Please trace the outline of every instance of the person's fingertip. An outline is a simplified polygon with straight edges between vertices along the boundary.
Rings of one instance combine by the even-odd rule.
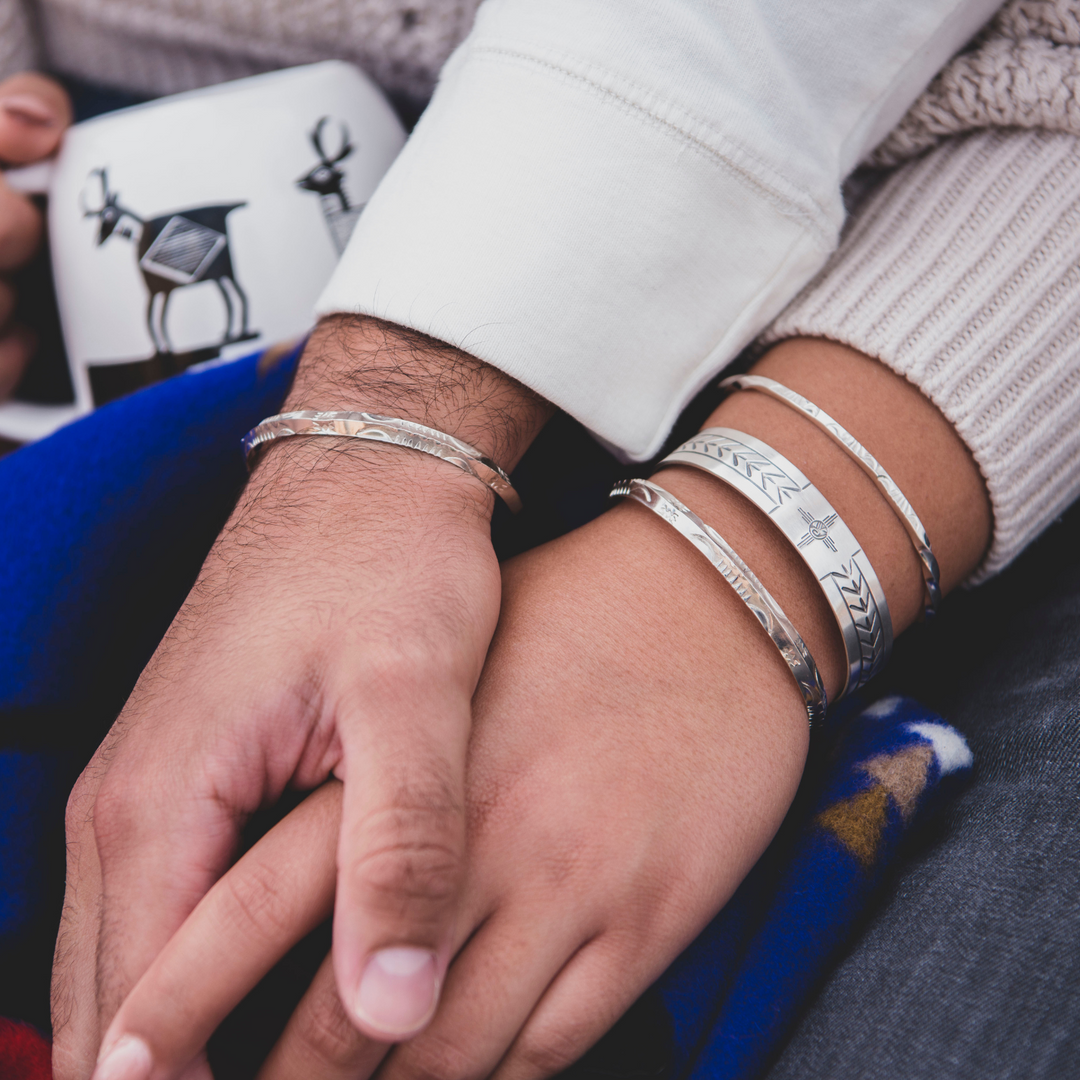
[[[37,128],[56,128],[61,125],[62,119],[51,104],[36,95],[25,93],[16,93],[0,97],[0,109],[10,118],[20,123]]]
[[[99,1058],[91,1080],[148,1080],[153,1066],[152,1056],[148,1045],[141,1039],[133,1035],[123,1035],[104,1051]]]
[[[70,99],[63,87],[54,80],[34,72],[25,72],[0,82],[0,160],[12,165],[23,165],[46,158],[56,150],[64,131],[72,121],[72,111]]]
[[[374,1037],[394,1041],[410,1037],[423,1029],[433,1016],[438,1002],[439,983],[437,958],[430,950],[405,946],[380,949],[370,957],[361,976],[354,1003],[356,1018]]]

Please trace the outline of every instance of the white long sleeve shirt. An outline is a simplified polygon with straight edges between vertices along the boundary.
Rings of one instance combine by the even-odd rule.
[[[471,33],[445,66],[431,105],[363,216],[318,311],[375,315],[455,344],[513,376],[570,413],[631,460],[653,456],[688,400],[764,327],[818,270],[835,247],[843,218],[840,183],[865,153],[884,137],[939,68],[994,14],[998,0],[886,0],[859,4],[787,0],[485,0]]]

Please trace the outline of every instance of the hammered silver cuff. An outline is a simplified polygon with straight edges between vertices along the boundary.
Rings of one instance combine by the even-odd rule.
[[[516,514],[522,507],[521,499],[503,470],[474,447],[452,436],[415,422],[362,412],[325,412],[306,410],[275,415],[263,420],[242,439],[243,452],[250,468],[252,455],[259,447],[279,438],[301,435],[349,437],[401,446],[434,456],[460,469],[489,487]]]
[[[883,668],[892,650],[893,630],[885,595],[874,571],[853,534],[825,498],[797,467],[768,445],[744,433],[726,428],[707,428],[662,460],[661,466],[680,464],[702,469],[733,487],[769,516],[813,572],[831,608],[842,635],[847,658],[845,683],[840,696],[862,687]]]
[[[642,479],[633,479],[617,484],[609,496],[631,498],[652,510],[701,551],[759,621],[789,667],[803,697],[810,725],[824,717],[827,706],[826,693],[817,667],[803,640],[777,603],[749,568],[720,535],[673,496],[658,485]]]
[[[854,460],[873,481],[888,501],[907,532],[921,563],[926,596],[923,617],[927,622],[936,615],[941,597],[939,568],[924,526],[900,488],[875,458],[837,421],[809,400],[779,382],[763,376],[751,375],[735,375],[720,382],[721,389],[741,389],[762,392],[798,411],[814,423]]]

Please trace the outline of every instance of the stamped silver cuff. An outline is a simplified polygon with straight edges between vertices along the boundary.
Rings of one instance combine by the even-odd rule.
[[[632,479],[619,484],[611,491],[611,497],[625,497],[633,499],[652,510],[701,551],[759,621],[789,667],[803,697],[810,725],[824,717],[827,706],[826,694],[817,666],[803,640],[777,603],[749,568],[721,536],[672,495],[657,485],[643,479]]]
[[[720,388],[752,390],[764,393],[800,412],[814,423],[851,457],[873,481],[891,505],[911,539],[921,564],[926,596],[923,617],[927,622],[936,615],[941,597],[939,566],[931,548],[925,528],[906,497],[888,473],[860,442],[832,417],[806,398],[780,383],[764,376],[736,375],[721,381]]]
[[[243,452],[250,468],[253,453],[260,447],[278,438],[301,435],[349,437],[406,447],[439,458],[474,477],[494,491],[515,514],[522,508],[521,499],[503,470],[474,447],[452,436],[415,422],[362,412],[324,412],[305,410],[276,415],[265,419],[245,435],[242,441]]]
[[[766,444],[742,432],[720,427],[705,429],[662,460],[661,466],[680,464],[698,468],[729,484],[770,517],[815,575],[840,628],[847,656],[846,682],[840,696],[862,687],[882,669],[891,652],[893,640],[892,623],[884,593],[873,569],[853,534],[821,493],[796,466]]]

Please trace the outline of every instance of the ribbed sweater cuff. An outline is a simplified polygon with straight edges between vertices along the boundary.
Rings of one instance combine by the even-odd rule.
[[[831,338],[877,358],[916,385],[947,417],[970,449],[986,481],[994,516],[993,540],[985,559],[967,584],[975,584],[1002,570],[1080,494],[1080,137],[1014,130],[989,132],[952,140],[898,171],[857,211],[834,258],[764,334],[766,343],[797,335]]]

